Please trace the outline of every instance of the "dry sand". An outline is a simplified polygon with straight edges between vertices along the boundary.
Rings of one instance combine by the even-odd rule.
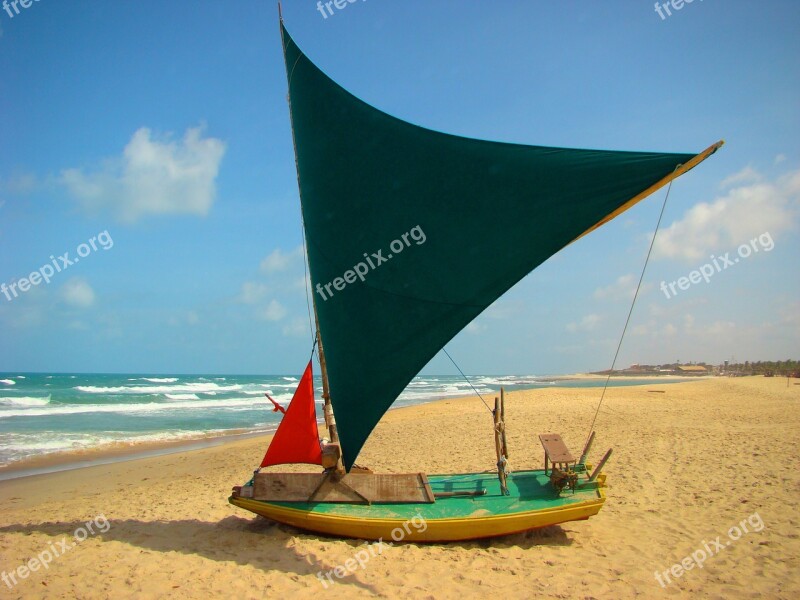
[[[422,546],[406,545],[387,546],[361,569],[325,589],[315,573],[331,570],[354,556],[364,542],[325,538],[269,522],[226,504],[230,486],[246,481],[265,450],[266,440],[249,439],[207,449],[0,482],[0,571],[11,572],[63,539],[72,542],[73,531],[103,514],[111,527],[85,540],[11,587],[0,581],[0,598],[324,598],[394,597],[411,598],[661,598],[800,598],[800,538],[798,508],[800,497],[800,386],[761,377],[609,389],[598,420],[594,457],[613,445],[615,453],[605,470],[608,480],[606,507],[593,519],[487,541]],[[392,410],[374,432],[357,462],[380,471],[426,470],[431,473],[485,470],[495,463],[490,415],[477,398]],[[507,404],[511,468],[538,467],[542,458],[536,433],[560,432],[572,450],[579,453],[599,396],[599,390],[555,388],[509,394]],[[725,548],[662,589],[654,576],[718,538]],[[728,530],[747,518],[764,528],[730,541]]]

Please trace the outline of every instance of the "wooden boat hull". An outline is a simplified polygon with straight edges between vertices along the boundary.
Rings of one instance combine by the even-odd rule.
[[[328,535],[372,540],[422,542],[445,542],[501,536],[576,520],[584,520],[598,513],[606,499],[602,489],[604,477],[599,477],[597,482],[588,482],[584,475],[574,492],[567,490],[559,495],[553,489],[543,470],[513,473],[508,478],[509,496],[501,495],[496,474],[466,474],[429,476],[430,484],[434,493],[486,490],[486,495],[440,497],[433,503],[376,504],[281,502],[269,502],[234,496],[229,499],[230,503],[267,518],[302,529]]]

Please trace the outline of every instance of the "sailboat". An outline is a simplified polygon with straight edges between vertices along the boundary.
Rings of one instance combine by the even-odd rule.
[[[592,432],[579,457],[572,453],[557,433],[540,434],[545,468],[509,471],[503,393],[502,389],[491,412],[497,468],[487,472],[434,475],[422,473],[377,473],[355,466],[358,454],[374,427],[411,380],[459,332],[517,282],[557,252],[606,223],[709,157],[724,143],[716,143],[699,154],[590,150],[535,146],[472,139],[430,130],[388,115],[355,97],[316,67],[291,38],[281,16],[280,25],[316,334],[315,348],[321,369],[326,439],[318,439],[311,361],[258,470],[246,484],[234,487],[229,503],[275,521],[320,534],[374,540],[402,537],[407,542],[442,542],[499,536],[591,517],[599,512],[605,501],[605,466],[610,449],[595,466],[587,461],[594,436]],[[317,465],[305,473],[259,469],[289,463]],[[411,522],[425,522],[425,527],[408,527]]]

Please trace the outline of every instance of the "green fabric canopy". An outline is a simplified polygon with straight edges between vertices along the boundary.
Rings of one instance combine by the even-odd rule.
[[[304,55],[283,28],[283,35],[300,190],[312,286],[327,365],[328,381],[346,466],[349,470],[374,426],[410,381],[443,346],[507,290],[552,255],[620,209],[691,159],[696,155],[566,149],[482,141],[432,131],[392,117],[359,100],[330,79]]]

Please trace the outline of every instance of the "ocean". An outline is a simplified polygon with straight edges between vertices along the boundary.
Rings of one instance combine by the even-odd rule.
[[[286,408],[299,381],[297,376],[185,375],[0,373],[0,467],[30,458],[55,453],[125,446],[146,442],[154,443],[185,440],[207,439],[235,433],[269,433],[276,429],[281,415],[264,396],[265,391]],[[448,398],[474,395],[471,387],[461,376],[417,376],[394,403],[393,408]],[[555,379],[535,376],[476,376],[469,379],[479,392],[493,398],[502,386],[508,391],[556,385]],[[558,385],[569,387],[589,387],[603,384],[597,380],[559,380]],[[319,418],[323,417],[321,381],[317,376],[315,383]],[[613,379],[610,385],[633,385],[643,381]]]

